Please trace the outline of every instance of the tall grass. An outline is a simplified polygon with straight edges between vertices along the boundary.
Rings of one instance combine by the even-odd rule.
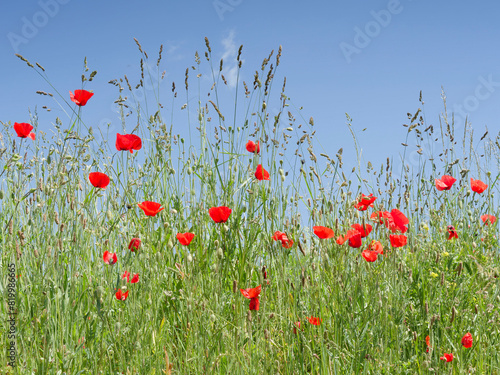
[[[195,65],[186,70],[185,81],[168,92],[160,89],[161,50],[158,59],[149,57],[138,42],[142,68],[135,84],[128,76],[109,81],[117,88],[123,134],[134,133],[142,138],[143,148],[133,153],[115,150],[116,130],[94,129],[85,122],[90,107],[76,107],[54,87],[49,91],[68,115],[66,119],[57,118],[51,136],[40,130],[36,113],[31,116],[37,141],[16,138],[12,122],[4,123],[1,138],[1,275],[11,261],[17,265],[17,368],[2,367],[2,373],[70,374],[257,373],[407,374],[450,373],[500,374],[498,224],[485,226],[479,216],[489,214],[499,217],[498,194],[500,135],[493,140],[485,134],[478,143],[468,122],[464,134],[456,135],[453,119],[444,109],[438,127],[427,124],[422,96],[419,110],[408,115],[406,146],[415,141],[418,155],[404,152],[400,166],[389,160],[378,168],[363,159],[349,115],[346,122],[353,135],[358,162],[344,166],[343,149],[351,149],[350,141],[332,158],[317,139],[313,119],[304,119],[286,95],[286,81],[274,84],[282,49],[266,57],[250,83],[240,78],[242,49],[237,53],[237,86],[228,85],[223,61],[215,61],[207,39],[205,54],[195,54]],[[407,246],[391,248],[388,229],[369,220],[372,212],[397,208],[410,219]],[[354,224],[373,224],[373,230],[359,249],[334,241]],[[7,304],[1,303],[1,364],[7,363]],[[259,311],[252,311],[239,289],[252,288],[262,284]],[[385,253],[369,264],[360,254],[374,240],[382,242]],[[209,207],[227,206],[233,210],[227,223],[215,223],[208,214]],[[106,189],[93,188],[88,179],[89,172],[105,172],[112,180]],[[165,209],[154,217],[146,217],[136,204],[144,201],[158,201]],[[360,212],[354,207],[361,193],[378,196],[373,208]],[[434,181],[447,173],[458,179],[450,191],[437,191]],[[332,228],[336,238],[320,240],[311,231],[315,224]],[[490,187],[480,195],[470,191],[470,177],[483,180]],[[276,231],[285,232],[294,243],[289,249],[271,238]],[[196,236],[190,246],[182,246],[175,237],[178,232],[192,232]],[[91,89],[94,76],[85,63],[81,88]],[[258,181],[253,175],[259,163],[270,173],[270,181]],[[43,68],[20,57],[50,85],[50,79]],[[126,271],[141,275],[138,284],[126,283],[121,276]],[[246,152],[247,140],[260,141],[260,154]],[[474,338],[473,348],[463,348],[460,338],[469,331]],[[117,265],[105,265],[103,252],[118,253]],[[141,249],[133,252],[127,248],[131,238],[141,238]],[[120,302],[114,295],[118,288],[129,290],[129,298]],[[455,226],[459,239],[448,240],[447,225]],[[438,359],[446,352],[455,355],[450,364]],[[145,102],[133,97],[138,87],[144,91]],[[320,317],[320,326],[311,325],[306,317]],[[0,284],[4,301],[6,275]],[[156,87],[146,91],[146,82]]]

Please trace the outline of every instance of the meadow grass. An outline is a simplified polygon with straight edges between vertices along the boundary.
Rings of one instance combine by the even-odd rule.
[[[285,83],[273,88],[282,49],[266,57],[250,82],[241,83],[241,48],[238,53],[236,87],[227,82],[223,61],[214,61],[208,39],[205,54],[195,54],[195,65],[186,70],[184,83],[164,93],[159,84],[164,78],[159,69],[162,57],[150,58],[137,41],[142,68],[136,85],[126,76],[109,82],[117,87],[123,130],[94,129],[85,122],[89,106],[76,106],[55,88],[41,93],[46,101],[51,96],[69,116],[55,120],[51,136],[39,130],[36,111],[30,118],[37,140],[17,138],[12,122],[2,123],[0,187],[1,261],[1,372],[8,374],[304,374],[500,374],[498,222],[487,226],[479,218],[486,213],[498,217],[499,141],[485,135],[477,142],[469,125],[455,140],[455,125],[445,110],[437,127],[427,124],[421,96],[419,109],[408,116],[406,146],[414,140],[419,155],[408,162],[405,150],[400,169],[389,159],[379,168],[363,160],[350,117],[346,116],[358,161],[344,166],[343,148],[334,157],[314,152],[319,143],[312,118],[305,120],[286,95]],[[7,264],[16,266],[16,368],[6,366],[8,344]],[[371,213],[397,209],[409,218],[406,247],[392,248],[387,227],[371,220]],[[374,229],[357,248],[336,241],[355,224],[372,225]],[[139,135],[143,147],[132,154],[115,148],[116,133]],[[368,262],[360,255],[374,239],[385,247],[375,262]],[[259,310],[249,310],[249,301],[239,290],[261,286]],[[207,210],[222,205],[233,209],[226,223],[214,223]],[[89,181],[89,172],[105,172],[112,181],[105,189],[94,188]],[[147,217],[137,204],[145,201],[159,202],[164,209],[155,216]],[[447,173],[458,179],[450,190],[438,191],[434,181]],[[332,228],[336,237],[321,240],[312,232],[313,225]],[[378,199],[364,212],[355,207],[362,192]],[[480,195],[470,190],[470,178],[481,179],[490,187]],[[89,89],[96,74],[85,63],[81,87]],[[20,57],[50,85],[50,79],[42,66]],[[189,246],[181,245],[175,235],[188,231],[196,235]],[[258,180],[254,174],[259,163],[270,173],[270,180]],[[105,250],[117,254],[118,262],[111,266],[102,261]],[[244,147],[249,140],[260,142],[260,153],[249,153]],[[460,342],[467,331],[473,335],[473,347],[465,349]],[[139,274],[139,283],[128,283],[122,277],[125,271]],[[291,243],[272,240],[275,231],[285,232]],[[140,250],[130,251],[128,246],[133,237],[141,240]],[[447,225],[454,225],[459,238],[448,240]],[[116,299],[117,289],[130,292],[126,301]],[[134,97],[138,89],[149,97],[145,102]],[[453,353],[453,362],[439,360],[444,353]],[[320,317],[320,325],[310,324],[308,317]],[[271,114],[271,103],[279,108]],[[345,150],[353,148],[346,139]]]

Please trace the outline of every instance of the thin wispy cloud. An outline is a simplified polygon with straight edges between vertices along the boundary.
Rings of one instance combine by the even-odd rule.
[[[238,47],[239,48],[235,42],[235,33],[232,29],[227,36],[221,42],[223,46],[224,50],[222,57],[224,63],[223,68],[223,73],[227,81],[229,87],[234,88],[237,83],[237,79],[238,67],[236,58],[237,58]]]

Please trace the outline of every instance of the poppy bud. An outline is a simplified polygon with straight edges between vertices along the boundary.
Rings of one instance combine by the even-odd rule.
[[[217,250],[217,255],[219,258],[223,258],[224,256],[224,254],[222,248],[219,247]]]
[[[224,229],[226,232],[229,231],[229,227],[228,226],[224,224]]]
[[[193,260],[193,259],[191,254],[188,254],[187,258],[188,262],[192,262]]]

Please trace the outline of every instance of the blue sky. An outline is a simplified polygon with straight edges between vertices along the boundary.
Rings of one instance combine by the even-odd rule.
[[[460,122],[457,127],[463,129],[464,115],[468,115],[476,134],[480,137],[487,126],[493,139],[500,130],[499,106],[500,94],[500,51],[497,45],[500,35],[498,19],[500,4],[493,2],[474,3],[462,1],[436,2],[414,0],[274,2],[255,0],[216,0],[120,2],[61,0],[2,2],[0,32],[1,70],[0,121],[28,122],[28,110],[38,105],[41,130],[48,130],[57,115],[68,121],[54,103],[36,94],[36,90],[53,91],[36,73],[14,56],[16,52],[44,66],[54,86],[64,93],[81,87],[82,62],[86,55],[90,69],[99,71],[97,77],[86,88],[97,93],[86,108],[86,121],[94,125],[111,121],[119,127],[120,121],[112,105],[117,96],[117,90],[106,82],[124,74],[137,78],[139,55],[133,39],[137,38],[155,62],[160,43],[164,45],[163,69],[167,71],[167,84],[162,90],[169,92],[172,80],[182,88],[185,68],[194,64],[194,52],[205,52],[204,36],[209,38],[214,56],[225,57],[228,70],[239,44],[243,44],[244,80],[252,82],[254,72],[271,50],[284,46],[279,73],[287,77],[287,92],[296,106],[302,106],[304,119],[313,116],[322,147],[327,154],[334,155],[341,146],[348,157],[353,155],[353,143],[346,125],[345,112],[350,115],[366,160],[381,162],[387,157],[398,159],[406,133],[407,113],[419,109],[418,95],[422,89],[427,123],[438,126],[442,110],[441,87],[445,88],[449,110],[455,110]],[[40,109],[46,104],[54,111],[47,113]],[[275,95],[279,95],[280,82],[276,82]],[[417,148],[413,143],[409,146],[414,152]]]

